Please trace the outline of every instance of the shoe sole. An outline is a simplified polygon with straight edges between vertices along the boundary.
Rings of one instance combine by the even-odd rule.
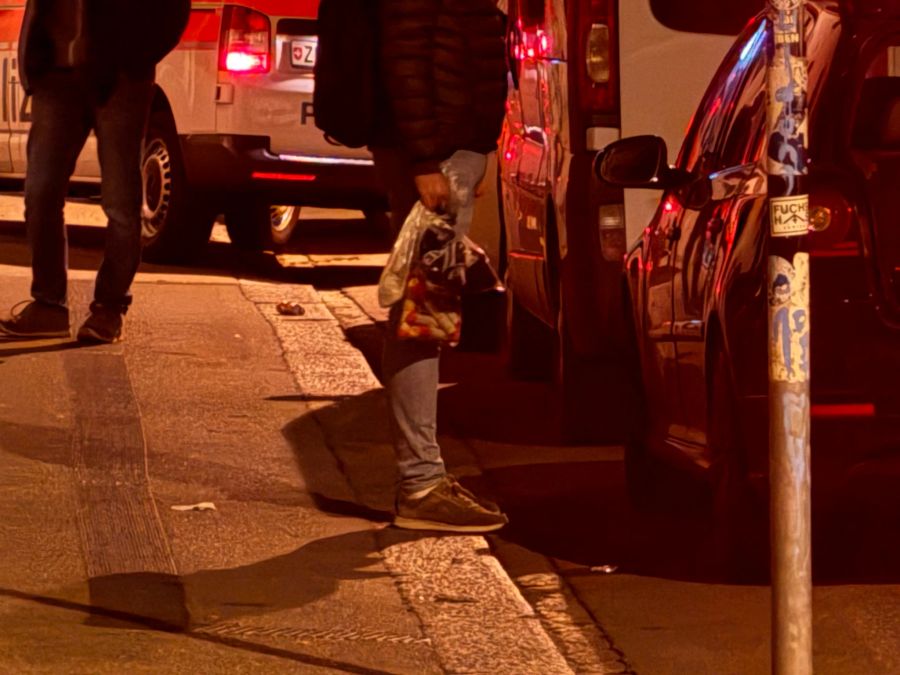
[[[496,531],[503,527],[508,523],[501,523],[481,525],[457,525],[426,520],[402,517],[397,516],[392,523],[396,528],[415,530],[424,530],[441,531],[463,533],[482,533]]]
[[[86,344],[112,344],[122,340],[122,336],[119,335],[111,339],[101,336],[93,331],[82,329],[77,335],[77,341]]]

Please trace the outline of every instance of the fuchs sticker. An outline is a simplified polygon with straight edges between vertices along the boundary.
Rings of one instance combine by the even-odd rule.
[[[770,205],[770,212],[771,234],[776,237],[788,237],[804,235],[808,232],[809,224],[809,215],[808,194],[796,196],[771,198]]]

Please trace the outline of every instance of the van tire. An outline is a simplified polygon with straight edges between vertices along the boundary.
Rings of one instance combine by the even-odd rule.
[[[513,379],[545,381],[552,379],[553,330],[519,303],[512,288],[507,287],[507,306],[506,337],[504,347],[504,356],[509,374]]]
[[[296,229],[298,223],[301,207],[297,206],[276,206],[274,205],[270,207],[270,223],[271,237],[273,244],[280,246],[284,246],[289,243]]]
[[[555,365],[555,380],[559,410],[560,434],[565,443],[585,443],[601,440],[601,431],[596,422],[598,416],[596,392],[603,382],[603,370],[597,358],[586,357],[577,353],[571,336],[565,303],[560,284],[560,295],[558,303],[557,329],[553,352]]]
[[[236,201],[229,205],[225,211],[225,226],[232,244],[237,248],[244,251],[255,252],[263,251],[273,245],[272,230],[272,217],[270,204],[247,198],[240,201]]]
[[[459,351],[496,354],[502,350],[504,331],[504,314],[506,299],[504,292],[495,290],[471,294],[462,294],[462,324],[460,342],[457,348]]]
[[[180,141],[170,114],[158,109],[151,114],[145,139],[141,168],[143,196],[142,205],[142,227],[143,257],[150,262],[185,263],[194,261],[206,247],[215,221],[216,213],[207,200],[190,194],[183,164]]]

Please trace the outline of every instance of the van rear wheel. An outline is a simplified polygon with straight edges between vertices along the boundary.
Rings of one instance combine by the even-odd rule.
[[[549,380],[553,373],[551,356],[553,352],[552,344],[553,338],[553,330],[521,305],[511,287],[507,286],[507,307],[506,336],[504,348],[504,355],[508,371],[512,378],[520,380]]]
[[[143,196],[141,215],[144,258],[154,262],[191,262],[202,252],[208,242],[216,215],[207,200],[189,194],[181,154],[180,142],[170,115],[157,110],[151,116],[146,134],[141,169]]]
[[[565,442],[572,444],[594,442],[602,439],[601,430],[598,426],[601,411],[598,401],[598,391],[605,383],[599,358],[580,354],[576,349],[572,333],[564,297],[560,287],[560,294],[557,319],[557,329],[554,346],[556,372],[555,379],[559,408],[560,433]]]
[[[297,206],[281,205],[273,205],[269,207],[270,223],[270,230],[272,242],[277,245],[283,246],[289,243],[296,229],[298,223],[301,207]]]

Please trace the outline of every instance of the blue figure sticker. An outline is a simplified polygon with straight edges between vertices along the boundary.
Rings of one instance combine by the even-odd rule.
[[[768,128],[768,173],[781,176],[786,180],[786,195],[793,194],[796,186],[796,177],[807,173],[808,158],[807,147],[808,124],[806,95],[808,83],[808,64],[805,58],[793,53],[800,39],[799,28],[801,13],[796,7],[780,11],[772,26],[775,45],[767,80]]]
[[[808,381],[810,369],[809,348],[809,258],[807,253],[797,253],[792,263],[775,255],[769,258],[769,278],[774,279],[768,291],[769,319],[769,341],[771,377],[774,381],[800,383]]]

